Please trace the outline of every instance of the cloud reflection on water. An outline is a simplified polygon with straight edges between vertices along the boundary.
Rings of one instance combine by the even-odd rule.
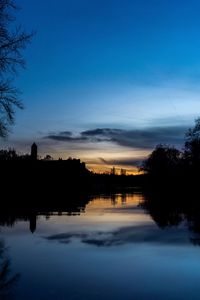
[[[116,230],[110,231],[81,232],[67,233],[63,233],[54,235],[50,235],[46,237],[47,240],[52,241],[56,241],[62,243],[69,243],[73,241],[73,239],[79,239],[83,243],[95,246],[100,246],[104,247],[113,246],[117,246],[132,243],[145,243],[166,244],[181,245],[190,243],[189,237],[187,236],[185,228],[183,226],[179,228],[178,233],[176,228],[171,228],[163,230],[158,228],[153,224],[146,225],[136,226],[132,226],[122,227]]]

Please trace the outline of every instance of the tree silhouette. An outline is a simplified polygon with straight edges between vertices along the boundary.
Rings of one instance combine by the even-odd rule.
[[[17,8],[14,0],[0,0],[0,136],[4,137],[7,135],[9,128],[14,122],[15,108],[19,108],[22,109],[23,107],[22,103],[19,98],[20,91],[13,86],[13,81],[15,76],[17,72],[18,67],[25,67],[25,61],[22,54],[22,51],[30,41],[33,33],[27,34],[21,27],[15,24],[15,19],[14,12],[16,12]]]
[[[156,147],[150,155],[147,160],[145,160],[142,167],[141,166],[141,170],[153,175],[159,176],[160,175],[168,175],[176,172],[180,164],[181,156],[181,152],[175,148],[167,146],[161,144],[156,146]]]
[[[0,161],[8,161],[15,160],[19,157],[18,156],[16,152],[15,149],[3,150],[4,149],[0,150]]]
[[[195,125],[192,129],[191,127],[186,134],[185,151],[185,158],[189,165],[193,167],[198,168],[200,167],[200,118],[199,118],[195,120]]]
[[[0,240],[0,299],[8,299],[7,296],[9,296],[10,293],[13,286],[14,285],[16,284],[19,278],[19,274],[11,275],[10,264],[10,260],[7,256],[6,254],[6,250],[7,250],[2,240]]]

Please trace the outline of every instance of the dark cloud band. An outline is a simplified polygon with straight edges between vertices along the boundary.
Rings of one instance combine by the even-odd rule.
[[[128,130],[122,129],[102,128],[98,128],[91,130],[87,130],[82,132],[78,135],[73,135],[73,133],[68,131],[60,132],[56,134],[49,134],[43,138],[62,142],[78,142],[85,143],[90,142],[94,143],[101,142],[110,142],[126,147],[142,149],[150,149],[154,147],[160,143],[174,145],[178,147],[182,145],[184,138],[185,133],[188,129],[184,126],[165,126],[160,127],[153,127],[141,129]]]
[[[145,157],[140,157],[142,158],[131,159],[133,158],[124,159],[120,159],[106,160],[103,158],[99,158],[100,162],[106,165],[115,166],[125,166],[123,167],[130,166],[141,166],[142,162],[144,161]]]

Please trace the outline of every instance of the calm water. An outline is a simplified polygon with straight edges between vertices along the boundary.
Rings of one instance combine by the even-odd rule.
[[[119,195],[112,197],[100,197],[92,198],[81,213],[60,214],[56,213],[46,216],[42,213],[37,216],[37,221],[33,216],[26,221],[21,218],[11,220],[0,228],[1,239],[5,246],[4,257],[1,253],[1,261],[10,259],[10,273],[6,275],[8,280],[17,275],[0,293],[0,299],[46,299],[70,300],[75,299],[164,299],[200,299],[200,247],[192,243],[192,235],[183,219],[178,226],[159,228],[146,211],[140,205],[143,201],[142,194],[124,195]],[[14,223],[12,227],[7,225]]]

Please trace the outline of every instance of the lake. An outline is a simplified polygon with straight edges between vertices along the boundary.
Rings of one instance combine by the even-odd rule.
[[[199,234],[191,228],[193,223],[180,212],[171,214],[165,219],[156,208],[150,209],[143,205],[145,198],[140,192],[133,194],[118,194],[110,196],[101,196],[91,197],[82,205],[57,212],[53,211],[49,212],[39,211],[35,214],[13,216],[1,216],[0,239],[0,261],[4,265],[4,269],[0,276],[0,299],[16,299],[25,300],[29,299],[49,300],[53,299],[66,300],[79,299],[83,300],[100,299],[181,299],[200,299],[200,259]]]

